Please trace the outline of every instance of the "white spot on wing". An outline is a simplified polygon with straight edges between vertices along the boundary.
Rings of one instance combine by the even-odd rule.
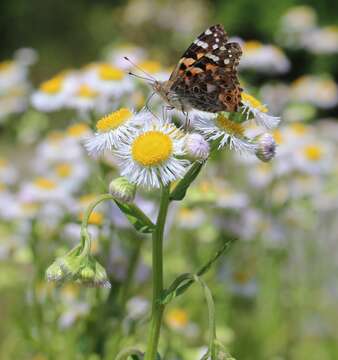
[[[205,32],[205,35],[211,35],[212,33],[213,32],[209,29],[208,28]]]
[[[218,45],[216,44],[215,43],[212,47],[214,50],[218,48]]]
[[[208,53],[204,56],[209,58],[216,62],[219,61],[219,57],[210,53]]]
[[[227,64],[225,65],[229,64],[230,60],[229,59],[225,59],[224,62],[224,64]]]

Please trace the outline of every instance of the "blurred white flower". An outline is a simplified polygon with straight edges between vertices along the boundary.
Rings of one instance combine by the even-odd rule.
[[[290,62],[282,50],[282,49],[274,45],[265,45],[257,41],[249,41],[244,43],[242,47],[243,51],[243,56],[239,64],[239,69],[252,69],[259,72],[270,74],[282,74],[288,72],[291,66]]]
[[[331,77],[327,75],[320,76],[318,75],[304,75],[294,81],[291,85],[291,99],[302,102],[307,102],[311,103],[316,106],[321,108],[326,109],[334,107],[338,104],[338,89],[337,85]]]

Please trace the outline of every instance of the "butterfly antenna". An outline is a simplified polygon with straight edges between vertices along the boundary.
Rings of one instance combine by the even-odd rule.
[[[132,61],[127,57],[125,55],[124,59],[130,63],[134,67],[140,71],[144,74],[147,75],[148,78],[142,77],[144,78],[143,79],[154,81],[156,81],[156,79],[151,75],[145,71],[140,67]],[[138,75],[136,75],[132,73],[128,73],[131,75],[137,76]],[[141,76],[139,76],[137,77],[142,78]]]
[[[144,77],[137,74],[135,74],[129,71],[128,74],[129,75],[133,76],[140,79],[150,82],[156,81],[154,80],[153,79]]]

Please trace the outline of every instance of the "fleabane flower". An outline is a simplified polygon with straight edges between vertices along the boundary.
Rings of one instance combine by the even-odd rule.
[[[93,64],[87,67],[86,71],[84,76],[88,85],[93,89],[103,95],[106,96],[118,98],[129,93],[133,90],[133,84],[124,71],[108,63],[101,63],[99,64]]]
[[[224,114],[220,113],[216,115],[208,113],[200,113],[195,115],[193,121],[193,125],[208,141],[219,141],[218,149],[222,148],[227,145],[231,148],[239,152],[244,152],[255,153],[256,145],[249,140],[245,135],[245,126],[243,123],[239,123],[229,119]]]
[[[125,143],[120,143],[116,152],[121,171],[121,175],[127,178],[132,183],[150,188],[158,188],[162,185],[166,185],[171,182],[183,177],[190,163],[188,160],[179,158],[185,154],[184,147],[184,133],[173,124],[155,122],[153,123],[147,123],[140,129],[130,135]]]
[[[266,128],[269,129],[275,128],[280,123],[280,117],[273,116],[268,114],[268,108],[253,96],[243,92],[242,95],[242,104],[243,102],[242,112],[247,115],[247,120],[252,114],[257,124]]]
[[[98,121],[96,125],[96,133],[85,141],[85,147],[90,155],[96,157],[108,150],[115,148],[122,142],[127,140],[135,130],[136,127],[142,125],[149,120],[150,117],[148,113],[142,112],[135,114],[130,110],[126,108],[122,108],[105,116]]]

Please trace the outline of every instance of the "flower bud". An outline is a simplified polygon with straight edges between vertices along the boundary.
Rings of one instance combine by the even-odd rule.
[[[188,156],[191,160],[201,160],[203,161],[207,159],[209,155],[210,151],[210,147],[208,142],[206,141],[202,135],[195,133],[191,133],[186,136],[184,146]]]
[[[255,140],[256,146],[257,146],[255,154],[256,154],[257,158],[264,162],[268,162],[269,161],[275,156],[276,150],[276,143],[272,135],[268,133],[264,133],[256,137]]]
[[[91,287],[97,287],[110,288],[111,285],[108,279],[107,274],[105,270],[92,256],[88,257],[85,266],[81,270],[78,275],[78,281],[82,284]]]
[[[48,267],[46,271],[46,275],[47,281],[53,281],[58,282],[62,281],[64,274],[62,269],[60,265],[58,260],[56,260]]]
[[[109,187],[109,191],[111,195],[112,195],[118,200],[122,202],[131,202],[134,200],[136,191],[136,185],[135,185],[131,183],[124,177],[120,177],[115,179],[110,183]]]

